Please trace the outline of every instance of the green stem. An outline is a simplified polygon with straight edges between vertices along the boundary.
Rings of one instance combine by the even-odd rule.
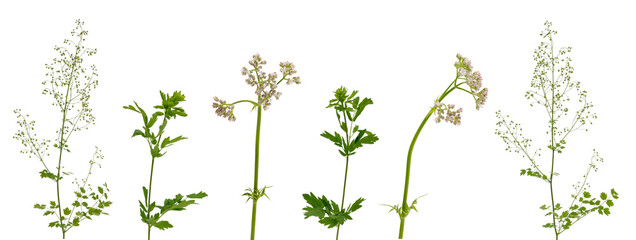
[[[62,165],[61,165],[64,146],[65,146],[64,137],[65,125],[69,102],[68,99],[72,84],[68,82],[65,98],[65,104],[63,110],[62,126],[60,130],[59,145],[59,150],[60,148],[59,154],[57,174],[56,181],[56,186],[58,206],[58,211],[60,219],[59,220],[63,236],[63,239],[65,239],[65,233],[66,231],[62,219],[63,215],[62,214],[62,208],[60,196],[60,184],[61,171]],[[75,72],[73,67],[73,69],[71,73]]]
[[[341,207],[345,208],[344,207],[345,194],[347,179],[348,165],[349,161],[349,157],[347,154],[346,159],[346,164],[344,180],[343,191],[341,205]]]
[[[554,92],[555,88],[554,75],[554,58],[553,43],[551,40],[551,58],[552,70],[551,68],[552,78],[551,88],[552,96],[551,107],[550,111],[551,115],[550,117],[551,119],[550,124],[551,122],[551,148],[552,152],[551,157],[551,162],[550,181],[549,183],[550,187],[550,191],[552,207],[552,216],[553,224],[556,240],[558,240],[559,233],[557,229],[555,213],[556,212],[554,200],[553,187],[554,166],[555,156],[555,152],[556,148],[554,142],[554,136],[555,134],[554,129],[554,125],[555,121],[554,116],[555,109],[554,108],[555,97]]]
[[[254,178],[254,182],[253,191],[258,191],[258,177],[259,155],[259,150],[260,132],[262,109],[263,108],[259,105],[258,106],[257,126],[256,129],[255,152],[255,157]],[[253,198],[252,220],[251,223],[251,235],[250,239],[253,240],[255,239],[255,231],[256,215],[257,199]]]
[[[152,181],[153,177],[154,165],[155,158],[153,155],[151,165],[151,170],[149,183],[148,196],[146,204],[147,207],[149,207],[151,203],[151,199]],[[150,240],[151,225],[149,223],[148,225],[148,230],[147,237],[148,235],[148,240]],[[150,211],[148,211],[147,214],[147,218],[150,219]]]
[[[427,122],[430,117],[435,111],[438,107],[432,107],[418,128],[416,132],[410,145],[409,150],[407,156],[406,171],[404,191],[402,205],[402,213],[397,213],[400,214],[400,218],[399,239],[403,239],[404,226],[405,222],[406,214],[409,211],[407,203],[409,182],[410,176],[410,169],[412,154],[415,144],[424,126]],[[440,102],[451,92],[458,86],[450,87],[456,84],[457,77],[447,88],[444,92],[437,100],[437,102]]]
[[[433,106],[420,125],[416,132],[410,145],[407,157],[406,170],[405,184],[403,198],[402,207],[402,211],[404,212],[408,211],[408,207],[407,202],[408,192],[410,173],[410,169],[412,153],[416,142],[418,137],[424,126],[430,117],[437,108]],[[405,221],[405,217],[400,216],[400,222],[399,239],[403,238],[404,225]],[[403,214],[402,212],[398,214]]]
[[[247,102],[251,103],[256,106],[257,105],[259,105],[255,102],[250,100],[240,100],[233,103],[227,105],[233,105],[238,103]]]
[[[344,205],[346,186],[348,169],[349,157],[347,154],[346,159],[346,164],[344,180],[342,198],[341,205],[341,209],[342,207],[344,210]],[[337,231],[336,240],[338,240],[340,225],[339,223],[337,226]]]

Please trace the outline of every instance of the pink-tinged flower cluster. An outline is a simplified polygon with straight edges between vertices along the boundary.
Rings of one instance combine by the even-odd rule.
[[[462,108],[456,109],[458,110],[453,110],[455,106],[454,104],[449,104],[447,105],[443,103],[437,102],[435,102],[434,107],[436,108],[435,112],[437,116],[435,120],[438,124],[442,120],[451,123],[455,125],[460,125],[461,123],[461,114],[463,110]]]
[[[264,110],[267,110],[271,104],[272,98],[279,99],[282,94],[281,92],[277,91],[278,83],[284,80],[287,80],[287,84],[295,83],[300,85],[300,78],[292,75],[296,73],[294,64],[290,62],[281,62],[280,65],[281,69],[280,70],[283,75],[282,80],[277,81],[278,74],[276,72],[267,74],[262,71],[262,66],[266,64],[267,62],[261,58],[259,54],[255,54],[249,63],[252,67],[251,71],[244,67],[242,69],[242,75],[248,76],[245,82],[252,86],[256,86],[255,94],[258,96],[258,104],[262,106]]]
[[[476,107],[477,110],[481,109],[485,103],[487,96],[488,92],[487,88],[482,88],[482,81],[483,79],[480,72],[478,71],[473,72],[473,67],[471,62],[468,58],[464,57],[460,54],[457,54],[458,61],[454,64],[457,69],[458,76],[466,80],[466,84],[470,87],[470,91],[475,99]]]
[[[476,98],[477,110],[479,110],[485,103],[487,98],[488,92],[488,88],[483,88],[481,91],[475,94],[474,94]]]
[[[295,66],[293,63],[285,61],[286,62],[282,62],[278,65],[281,67],[280,70],[283,75],[283,79],[287,80],[285,84],[289,85],[293,83],[300,84],[300,77],[296,76],[289,78],[285,77],[290,76],[296,73]]]
[[[215,96],[214,99],[215,102],[213,103],[212,107],[217,109],[215,110],[216,114],[221,117],[226,118],[230,121],[236,121],[236,119],[233,113],[234,108],[234,104],[229,104],[224,100],[222,100]]]

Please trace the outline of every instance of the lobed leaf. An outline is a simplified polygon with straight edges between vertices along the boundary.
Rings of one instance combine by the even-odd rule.
[[[195,193],[187,195],[188,199],[189,198],[201,199],[208,196],[208,194],[204,192],[201,191],[201,192],[194,194]]]

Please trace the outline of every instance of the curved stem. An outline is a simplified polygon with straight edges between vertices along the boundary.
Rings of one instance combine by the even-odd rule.
[[[258,178],[259,156],[259,150],[260,132],[262,109],[263,108],[259,105],[258,106],[257,126],[256,129],[255,152],[255,157],[254,178],[254,182],[253,191],[258,191]],[[251,235],[250,240],[254,240],[255,236],[256,211],[257,203],[257,199],[253,198],[252,220],[251,223]]]
[[[432,107],[418,128],[416,132],[410,145],[409,150],[407,156],[406,171],[404,191],[402,205],[402,213],[398,213],[400,216],[400,220],[399,239],[403,239],[403,235],[406,213],[409,211],[407,203],[409,182],[410,174],[410,168],[413,149],[421,131],[426,123],[430,117],[435,111],[437,107]],[[457,78],[456,78],[436,101],[440,102],[454,90],[459,86],[455,85]]]
[[[407,157],[405,182],[403,198],[402,205],[402,211],[404,212],[408,211],[408,207],[407,202],[408,192],[410,173],[410,169],[412,153],[416,142],[418,137],[424,126],[430,117],[437,108],[433,106],[420,125],[416,132],[410,145]],[[400,216],[400,222],[399,239],[403,239],[403,236],[405,217]],[[404,213],[398,213],[401,215]]]
[[[238,103],[247,102],[251,103],[256,106],[257,105],[259,105],[255,102],[250,100],[241,100],[234,102],[230,104],[227,105],[233,105]]]

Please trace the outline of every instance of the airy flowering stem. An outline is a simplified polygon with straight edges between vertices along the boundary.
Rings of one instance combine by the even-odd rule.
[[[69,80],[68,84],[65,97],[65,102],[62,113],[63,111],[62,125],[60,129],[59,146],[60,151],[59,152],[58,168],[56,180],[57,192],[58,207],[58,211],[60,219],[59,220],[63,236],[63,239],[65,239],[65,234],[66,230],[62,219],[63,215],[62,214],[62,208],[60,196],[60,184],[61,172],[62,164],[61,166],[63,151],[63,149],[66,143],[65,144],[64,138],[65,124],[67,121],[67,116],[69,101],[69,94],[71,90],[72,84]],[[75,64],[73,64],[73,68],[71,72],[71,80],[75,71]]]
[[[551,161],[550,182],[549,180],[550,187],[550,191],[552,207],[552,217],[555,235],[557,240],[558,240],[559,234],[557,228],[555,212],[556,211],[555,207],[553,189],[554,164],[556,147],[554,143],[555,127],[554,125],[556,121],[554,117],[555,101],[555,84],[556,86],[554,75],[554,67],[551,68],[552,78],[552,83],[550,84],[552,95],[551,107],[550,111],[551,113],[550,117],[551,129],[551,151],[552,149],[551,157]],[[551,62],[552,66],[555,66],[554,61],[554,52],[552,38],[550,43],[551,51]]]
[[[258,178],[259,156],[259,150],[260,132],[262,109],[263,108],[259,105],[258,106],[257,124],[256,129],[255,152],[255,156],[254,179],[254,185],[253,187],[254,191],[258,191]],[[250,239],[253,240],[255,239],[255,231],[256,215],[257,199],[253,197],[253,205],[251,225],[251,235]]]
[[[436,110],[438,106],[433,106],[430,110],[420,125],[416,132],[410,145],[409,150],[407,155],[406,172],[404,192],[402,206],[402,211],[406,213],[410,209],[407,203],[409,182],[410,174],[410,169],[412,154],[415,144],[424,126],[427,122],[430,117]],[[441,102],[447,95],[458,87],[455,85],[457,78],[449,85],[442,95],[438,98],[436,102]],[[399,240],[403,238],[405,220],[406,214],[404,217],[400,216]]]

